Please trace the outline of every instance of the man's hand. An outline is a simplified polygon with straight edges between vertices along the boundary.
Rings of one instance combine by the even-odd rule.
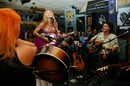
[[[121,67],[121,69],[125,69],[126,71],[130,71],[130,66],[123,66],[125,67]]]

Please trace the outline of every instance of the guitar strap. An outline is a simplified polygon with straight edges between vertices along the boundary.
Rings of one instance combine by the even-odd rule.
[[[28,67],[20,65],[8,60],[4,60],[5,65],[18,69],[23,71],[31,73],[32,72],[34,68],[32,67]]]
[[[53,70],[45,71],[35,70],[35,67],[29,67],[20,65],[8,60],[6,60],[4,61],[5,65],[21,70],[22,71],[24,71],[30,73],[35,74],[35,75],[40,73],[41,74],[50,74],[50,72],[64,72],[64,71],[69,69],[69,68],[58,70]]]

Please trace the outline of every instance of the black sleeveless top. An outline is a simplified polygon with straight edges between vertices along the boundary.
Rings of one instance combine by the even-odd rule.
[[[7,59],[6,61],[4,60],[0,60],[0,82],[1,86],[3,85],[4,86],[36,86],[36,81],[35,77],[32,73],[31,71],[27,71],[26,68],[24,70],[24,65],[22,65],[22,64],[18,58],[17,54],[14,55],[16,55],[11,61],[11,63],[8,63]],[[12,65],[13,62],[15,65]]]

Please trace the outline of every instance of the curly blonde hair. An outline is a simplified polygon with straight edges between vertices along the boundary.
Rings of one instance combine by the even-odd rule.
[[[46,14],[48,11],[51,12],[53,20],[54,20],[54,24],[53,22],[55,28],[58,28],[57,22],[54,15],[53,11],[51,9],[47,9],[44,13],[43,16],[43,20],[42,21],[45,26],[47,22],[47,18]]]

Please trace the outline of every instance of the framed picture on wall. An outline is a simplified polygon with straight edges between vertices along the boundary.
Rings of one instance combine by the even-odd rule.
[[[102,27],[103,23],[104,23],[109,20],[108,16],[108,12],[101,12],[96,14],[98,15],[96,16],[97,18],[97,28],[100,30]]]
[[[77,31],[84,32],[85,30],[85,16],[78,16],[80,17],[76,17],[76,25]]]
[[[89,26],[93,25],[92,24],[92,16],[87,16],[87,20],[86,24]]]
[[[92,22],[92,16],[87,16],[86,20],[87,18],[86,22],[87,26],[87,32],[89,32],[93,29],[91,28]]]
[[[121,26],[119,27],[126,26],[130,26],[130,6],[122,6],[124,7],[120,7],[118,10],[117,19],[117,26]]]
[[[70,11],[66,11],[66,22],[69,27],[73,26],[72,25],[73,22],[74,24],[74,10],[68,10]]]
[[[107,21],[108,21],[109,17],[108,13],[109,14],[107,11],[102,11],[100,12],[93,12],[92,15],[92,26],[91,24],[92,28],[93,29],[97,29],[98,31],[101,30],[102,26],[103,23]]]

